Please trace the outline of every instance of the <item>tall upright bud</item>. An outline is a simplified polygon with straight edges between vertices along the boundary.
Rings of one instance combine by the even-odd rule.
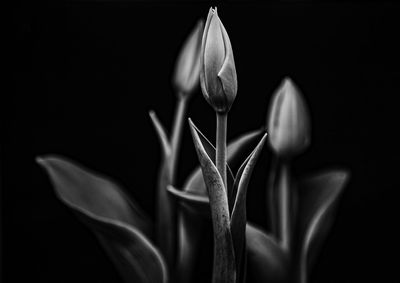
[[[216,112],[221,113],[227,113],[229,110],[236,96],[237,90],[237,77],[232,48],[228,35],[224,27],[217,14],[217,9],[210,8],[204,30],[202,40],[200,60],[201,62],[200,79],[200,83],[203,94],[208,103],[213,107]]]
[[[178,91],[179,95],[184,96],[190,95],[194,90],[198,84],[199,80],[200,66],[200,61],[201,41],[203,32],[204,24],[202,20],[199,20],[197,24],[189,36],[184,43],[179,55],[176,63],[174,76],[173,80],[174,84]]]
[[[291,79],[285,78],[273,96],[269,112],[267,123],[270,145],[277,155],[284,158],[289,158],[303,151],[310,144],[310,124],[308,110],[300,92]]]

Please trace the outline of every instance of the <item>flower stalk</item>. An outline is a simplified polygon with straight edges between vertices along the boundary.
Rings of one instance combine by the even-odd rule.
[[[290,164],[286,162],[282,162],[280,170],[280,175],[278,196],[279,204],[278,203],[279,212],[279,216],[281,220],[278,237],[281,241],[281,246],[285,251],[289,250],[291,243],[291,220],[290,209],[291,205],[290,188]]]
[[[170,169],[171,167],[170,177],[171,185],[175,185],[175,182],[178,162],[179,154],[179,150],[181,142],[182,136],[183,127],[186,114],[187,107],[188,101],[188,96],[183,95],[179,95],[179,99],[177,100],[177,104],[175,114],[172,131],[171,138],[170,137],[171,142],[171,146]]]

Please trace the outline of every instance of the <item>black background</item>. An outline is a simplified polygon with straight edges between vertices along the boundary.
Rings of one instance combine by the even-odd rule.
[[[166,127],[170,128],[175,102],[171,79],[175,59],[183,41],[198,19],[207,15],[211,3],[154,3],[121,1],[47,3],[38,1],[13,6],[13,42],[12,46],[13,92],[2,97],[12,98],[1,103],[4,124],[1,150],[2,184],[2,274],[4,282],[119,282],[119,277],[92,234],[56,199],[46,175],[34,162],[35,156],[51,153],[67,156],[122,183],[150,216],[154,217],[154,191],[160,156],[160,148],[148,116],[148,110],[154,109]],[[299,175],[330,167],[343,167],[351,170],[352,176],[340,203],[335,225],[322,250],[309,282],[397,282],[400,252],[398,246],[399,200],[398,170],[399,156],[397,135],[399,108],[397,98],[400,94],[400,46],[396,40],[400,33],[399,6],[391,3],[342,4],[281,1],[264,4],[257,2],[232,2],[218,5],[218,11],[232,42],[240,88],[229,118],[228,139],[265,124],[268,103],[271,95],[284,76],[290,76],[302,91],[310,109],[313,124],[312,147],[295,162],[295,174]],[[265,226],[264,186],[269,155],[265,151],[255,171],[249,192],[249,219]],[[199,92],[191,100],[189,115],[210,139],[214,140],[214,114]],[[186,126],[178,176],[180,185],[197,163],[189,132]]]

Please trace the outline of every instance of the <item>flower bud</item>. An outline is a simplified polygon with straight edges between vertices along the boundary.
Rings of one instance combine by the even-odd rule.
[[[199,82],[200,62],[201,39],[204,25],[202,20],[200,20],[194,29],[186,40],[182,48],[176,63],[174,77],[174,83],[179,92],[179,95],[187,95],[191,94]]]
[[[310,144],[310,124],[307,107],[299,91],[292,81],[288,78],[285,78],[281,85],[275,93],[272,98],[267,124],[270,144],[276,154],[282,157],[289,158],[303,151]]]
[[[200,83],[203,94],[208,103],[219,113],[227,113],[229,110],[236,96],[237,90],[237,79],[235,66],[231,43],[227,33],[217,14],[217,9],[210,8],[202,38],[201,55],[200,60],[201,60]]]

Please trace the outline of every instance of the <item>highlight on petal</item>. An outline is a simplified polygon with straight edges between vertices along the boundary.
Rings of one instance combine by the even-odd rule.
[[[308,111],[305,101],[300,92],[291,79],[285,78],[272,97],[267,122],[269,137],[271,147],[278,156],[289,158],[303,151],[310,144],[310,135],[311,129]]]
[[[216,112],[223,113],[227,113],[235,99],[237,90],[237,80],[232,48],[228,35],[219,17],[216,9],[210,8],[204,30],[202,40],[200,60],[201,64],[200,77],[200,83],[204,98],[213,108]]]
[[[301,244],[301,251],[299,267],[301,282],[306,282],[308,270],[311,269],[321,245],[326,237],[333,223],[337,204],[339,197],[343,190],[349,178],[349,173],[345,171],[329,171],[306,179],[299,184],[298,196],[299,214],[299,232]]]
[[[167,270],[163,259],[157,248],[152,245],[148,238],[151,228],[148,220],[141,211],[116,184],[65,158],[55,156],[37,157],[37,162],[46,170],[54,187],[57,196],[68,207],[96,234],[106,251],[110,255],[124,279],[128,282],[167,282],[168,278]]]
[[[196,26],[187,39],[183,45],[183,46],[176,63],[174,77],[174,84],[178,89],[181,95],[189,95],[194,89],[197,85],[199,81],[200,65],[200,60],[201,42],[204,24],[202,20],[199,20]]]

